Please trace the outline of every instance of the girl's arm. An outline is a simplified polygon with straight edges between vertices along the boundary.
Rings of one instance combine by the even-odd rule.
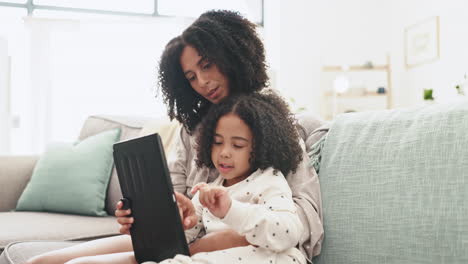
[[[185,231],[187,242],[192,242],[189,246],[191,256],[192,255],[202,252],[208,252],[242,246],[250,245],[244,236],[241,235],[232,229],[215,232],[205,235],[200,238],[196,239],[203,227],[201,215],[203,208],[199,200],[199,193],[197,193],[192,199],[196,211],[199,219],[196,226],[189,230]]]
[[[292,199],[292,194],[284,177],[279,172],[277,176],[267,176],[258,178],[256,185],[264,186],[262,192],[258,194],[258,204],[243,203],[233,200],[230,209],[222,221],[241,234],[245,236],[247,241],[251,244],[277,252],[285,250],[294,247],[298,244],[303,232],[303,226],[298,216],[296,207]]]
[[[250,243],[246,240],[245,236],[240,235],[240,234],[232,229],[229,229],[210,233],[196,240],[191,244],[189,246],[191,255],[201,252],[208,252],[244,246],[250,245]]]
[[[205,183],[199,183],[193,187],[192,194],[196,193],[192,199],[202,213],[203,207],[207,207],[213,215],[221,218],[225,216],[231,205],[231,199],[225,188],[220,186],[212,186]],[[191,254],[202,252],[207,252],[226,249],[236,247],[246,246],[250,244],[243,235],[232,229],[224,230],[210,233],[198,239],[190,245],[190,250]]]

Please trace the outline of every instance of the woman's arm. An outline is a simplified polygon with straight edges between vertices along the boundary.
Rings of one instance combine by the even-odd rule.
[[[174,190],[187,196],[187,179],[191,169],[189,164],[191,156],[191,151],[193,151],[190,142],[190,137],[183,127],[178,131],[178,133],[173,152],[170,159],[168,159],[168,165]]]
[[[309,167],[309,159],[305,151],[303,149],[303,159],[298,166],[296,173],[287,175],[287,180],[292,192],[293,198],[299,218],[303,225],[304,230],[299,242],[299,248],[302,252],[307,254],[308,258],[310,259],[320,253],[324,233],[323,226],[323,221],[321,196],[319,179],[315,171],[312,167]],[[301,145],[304,149],[304,144],[302,141]]]
[[[198,217],[196,214],[196,212],[191,200],[182,194],[175,192],[176,197],[180,215],[181,217],[181,221],[185,230],[193,228],[198,222]],[[122,209],[123,204],[120,200],[116,205],[115,216],[117,217],[117,221],[120,225],[120,233],[123,234],[130,235],[130,229],[135,219],[129,215],[131,215],[131,209]]]

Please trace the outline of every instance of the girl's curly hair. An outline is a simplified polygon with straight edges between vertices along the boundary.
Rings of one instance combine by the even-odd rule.
[[[213,144],[216,127],[219,119],[227,114],[232,113],[242,119],[251,130],[253,138],[252,152],[250,158],[250,165],[252,170],[261,169],[265,169],[271,167],[282,172],[286,176],[291,172],[295,172],[302,158],[302,150],[299,144],[299,136],[295,126],[296,121],[288,106],[282,98],[271,90],[267,90],[264,92],[257,92],[250,94],[243,94],[231,97],[223,101],[216,105],[213,105],[202,122],[196,142],[197,157],[196,162],[198,167],[205,166],[211,168],[215,168],[211,158],[211,152]]]
[[[208,110],[212,103],[201,96],[193,89],[183,73],[180,63],[180,59],[183,49],[188,45],[194,47],[202,58],[214,63],[229,81],[230,95],[259,91],[268,85],[267,67],[265,60],[265,52],[263,44],[256,32],[256,25],[236,12],[223,10],[205,12],[179,36],[171,40],[167,45],[161,57],[159,68],[159,76],[158,83],[163,95],[163,99],[168,108],[168,114],[171,119],[176,118],[191,134]]]

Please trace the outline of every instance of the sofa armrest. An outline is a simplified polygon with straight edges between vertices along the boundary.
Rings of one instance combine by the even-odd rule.
[[[38,156],[0,156],[0,212],[3,212],[11,210],[15,208],[18,200],[31,177],[35,165],[38,159]]]

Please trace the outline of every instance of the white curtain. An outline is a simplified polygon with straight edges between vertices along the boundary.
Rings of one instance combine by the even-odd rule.
[[[21,149],[23,144],[28,144],[29,139],[25,139],[18,130],[19,121],[18,116],[23,111],[24,95],[24,89],[26,85],[26,70],[24,58],[25,58],[26,42],[25,38],[26,34],[22,17],[27,14],[26,10],[15,8],[2,7],[0,10],[0,155],[13,153],[13,149]],[[21,137],[23,141],[15,140],[21,144],[13,144],[14,140]],[[14,98],[18,98],[15,102]]]
[[[10,140],[11,124],[10,120],[11,114],[10,97],[10,77],[11,75],[10,58],[8,54],[8,43],[6,38],[0,36],[0,154],[6,154],[10,152]]]

